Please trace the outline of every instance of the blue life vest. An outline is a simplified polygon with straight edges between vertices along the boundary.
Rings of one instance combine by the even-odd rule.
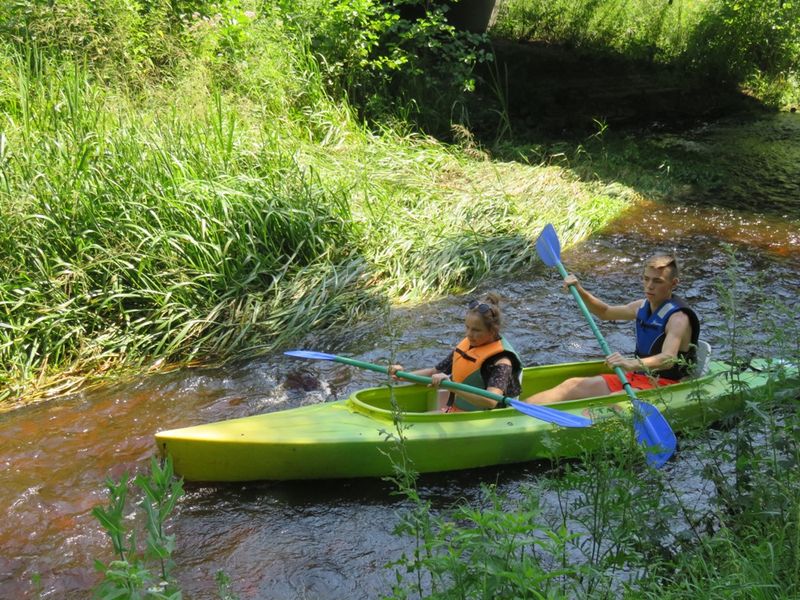
[[[696,350],[700,332],[700,325],[698,315],[680,298],[674,295],[662,304],[657,310],[651,313],[650,304],[646,299],[637,313],[636,320],[636,350],[635,355],[640,358],[646,358],[660,353],[666,336],[666,325],[670,317],[676,312],[685,312],[690,320],[691,330],[691,346],[687,352],[678,352],[679,362],[665,369],[654,371],[657,376],[675,380],[679,380],[691,374],[693,365],[696,361]]]

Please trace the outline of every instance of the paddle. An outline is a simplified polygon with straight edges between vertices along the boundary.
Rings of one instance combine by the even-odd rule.
[[[440,385],[445,388],[460,391],[468,392],[498,401],[502,401],[523,413],[541,420],[566,427],[587,427],[593,424],[591,419],[551,408],[532,405],[495,394],[483,389],[455,382],[444,380]],[[333,361],[386,374],[390,374],[388,367],[360,361],[340,356],[312,351],[294,350],[283,353],[289,356],[308,359]],[[431,384],[432,378],[402,371],[398,371],[394,374],[399,378],[423,384]]]
[[[676,447],[676,438],[669,424],[655,406],[639,400],[621,368],[616,367],[614,371],[622,383],[634,407],[634,425],[637,441],[645,447],[648,463],[658,468],[662,466],[674,452]],[[546,265],[556,267],[564,279],[569,275],[560,260],[560,243],[553,225],[547,224],[536,241],[537,252]],[[606,356],[610,355],[611,351],[598,327],[575,286],[571,285],[570,290]]]

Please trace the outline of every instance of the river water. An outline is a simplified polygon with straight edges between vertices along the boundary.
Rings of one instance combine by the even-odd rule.
[[[106,500],[105,478],[145,470],[154,451],[153,434],[157,431],[343,398],[354,390],[380,383],[375,374],[332,363],[312,363],[274,355],[224,369],[194,369],[150,376],[20,409],[0,416],[0,506],[5,517],[0,524],[0,598],[85,598],[97,580],[93,559],[112,560],[110,542],[89,511]],[[736,253],[735,273],[764,275],[769,294],[797,312],[800,269],[800,116],[785,114],[756,123],[719,125],[683,135],[679,142],[714,148],[732,175],[677,206],[642,204],[589,241],[562,253],[563,263],[605,300],[618,303],[638,297],[641,259],[656,248],[677,251],[683,270],[679,292],[701,313],[705,337],[722,357],[729,345],[715,282],[730,266],[729,246]],[[383,566],[411,548],[412,543],[391,533],[405,504],[386,481],[344,481],[207,486],[190,485],[169,526],[177,538],[177,573],[188,598],[217,598],[214,574],[221,569],[232,579],[232,590],[242,598],[298,599],[377,598],[389,590],[394,575]],[[542,267],[483,287],[477,293],[496,290],[503,294],[506,330],[528,365],[597,357],[596,342],[570,297],[561,292],[557,274]],[[365,361],[386,363],[392,349],[408,369],[435,364],[460,337],[466,297],[451,297],[425,306],[394,309],[388,317],[360,324],[338,338],[307,338],[305,348],[346,354]],[[506,491],[538,477],[540,465],[522,465],[423,477],[419,490],[438,507],[479,496],[481,483],[497,482]],[[603,323],[602,328],[612,349],[632,350],[631,324]],[[747,298],[744,280],[726,286],[742,293],[743,323],[758,331],[757,302]],[[679,454],[666,468],[677,477],[689,468],[688,458]]]

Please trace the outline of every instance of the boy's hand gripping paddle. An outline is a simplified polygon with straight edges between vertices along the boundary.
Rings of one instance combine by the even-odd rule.
[[[634,428],[637,441],[644,446],[648,464],[659,469],[672,455],[676,448],[676,437],[667,421],[654,405],[639,400],[621,368],[616,367],[614,371],[622,383],[634,407]],[[569,275],[560,260],[560,243],[553,225],[547,224],[536,241],[537,252],[546,265],[556,267],[563,278]],[[569,290],[576,301],[593,332],[605,355],[608,356],[612,353],[589,311],[575,286],[571,285]]]

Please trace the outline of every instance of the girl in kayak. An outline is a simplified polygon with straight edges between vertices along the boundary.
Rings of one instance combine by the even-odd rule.
[[[432,378],[432,387],[438,387],[445,379],[483,389],[512,399],[519,395],[522,369],[522,363],[519,356],[510,343],[501,334],[502,315],[499,304],[501,299],[496,293],[490,293],[482,300],[473,300],[468,303],[465,319],[466,337],[441,361],[435,367],[419,369],[410,373]],[[505,403],[465,392],[450,393],[444,412],[461,412],[505,407]],[[403,370],[401,365],[391,365],[388,372],[393,376],[398,371]]]

